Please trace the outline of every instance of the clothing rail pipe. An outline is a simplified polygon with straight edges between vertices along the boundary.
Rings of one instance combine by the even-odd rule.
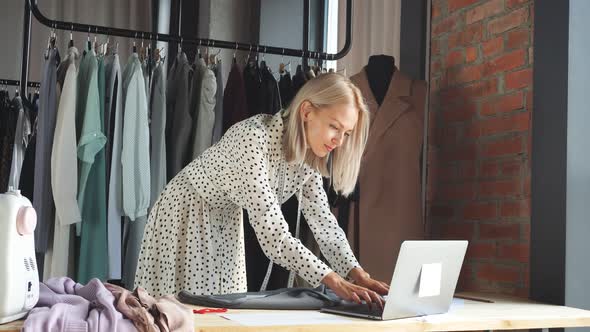
[[[317,52],[299,49],[286,48],[264,45],[260,45],[229,41],[210,39],[204,39],[157,33],[145,31],[133,30],[102,26],[84,24],[54,20],[48,18],[42,13],[38,7],[38,0],[24,0],[30,4],[30,9],[36,19],[42,24],[50,28],[114,36],[155,41],[174,42],[182,44],[190,44],[202,46],[248,51],[268,54],[272,54],[306,58],[329,60],[337,60],[342,58],[349,52],[352,42],[352,12],[353,0],[347,0],[346,24],[346,39],[345,44],[342,49],[337,53],[333,54],[322,52]]]
[[[1,79],[0,80],[0,87],[3,86],[19,86],[21,85],[19,80]],[[30,88],[40,88],[40,82],[28,82],[27,85]]]

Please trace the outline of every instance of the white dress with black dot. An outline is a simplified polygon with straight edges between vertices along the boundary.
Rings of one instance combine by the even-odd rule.
[[[345,235],[330,210],[320,174],[308,166],[286,163],[282,147],[283,120],[280,112],[275,115],[258,114],[231,127],[221,140],[188,165],[168,183],[152,208],[144,235],[136,274],[135,283],[157,297],[185,290],[198,294],[221,294],[247,291],[242,218],[242,208],[246,209],[263,251],[275,263],[295,272],[312,285],[318,286],[322,278],[333,270],[345,277],[351,269],[359,265],[350,248]],[[279,206],[301,189],[302,211],[324,255],[331,265],[331,269],[314,255],[297,239],[292,236]],[[280,189],[277,180],[279,170],[284,170],[284,186]],[[282,197],[283,202],[279,202],[277,197]]]

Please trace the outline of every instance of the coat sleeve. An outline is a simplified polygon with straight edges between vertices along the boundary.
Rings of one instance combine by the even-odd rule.
[[[295,272],[309,283],[315,287],[319,285],[322,279],[332,270],[311,252],[297,239],[292,236],[282,213],[278,199],[273,191],[269,180],[267,164],[267,152],[265,148],[265,134],[263,130],[252,130],[245,134],[241,148],[237,155],[236,165],[240,170],[240,179],[243,183],[239,184],[243,192],[244,206],[248,212],[249,220],[255,232],[263,252],[275,263]]]
[[[323,188],[321,175],[317,171],[303,184],[302,203],[302,212],[323,254],[328,260],[334,270],[345,279],[352,268],[360,266],[351,249],[347,239],[346,235],[339,225],[336,218],[331,211],[328,202],[327,196]]]

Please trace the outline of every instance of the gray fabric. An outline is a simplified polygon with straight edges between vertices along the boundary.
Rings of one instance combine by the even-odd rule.
[[[194,295],[186,291],[181,291],[178,295],[178,299],[182,302],[187,304],[210,307],[218,307],[236,309],[261,309],[284,310],[316,310],[341,304],[342,300],[332,291],[327,288],[321,286],[315,289],[309,288],[285,288],[269,291],[240,293],[219,295]]]
[[[145,227],[147,223],[147,216],[142,216],[132,221],[127,217],[125,217],[124,234],[123,247],[124,253],[123,260],[122,283],[126,288],[131,290],[134,285],[135,274],[139,257],[139,253]]]
[[[26,149],[29,141],[29,136],[31,133],[31,127],[28,114],[23,107],[21,97],[14,97],[13,103],[18,110],[19,114],[18,116],[15,134],[12,163],[9,183],[9,187],[19,188],[20,179],[22,166],[24,161]]]
[[[191,161],[203,153],[206,149],[210,147],[215,123],[215,108],[217,84],[214,72],[208,68],[203,60],[199,59],[196,66],[191,94],[191,112],[197,112],[191,114],[193,121],[193,129],[191,134],[192,140],[192,147],[189,161]]]
[[[49,239],[53,237],[53,227],[55,216],[55,209],[52,192],[51,181],[51,154],[57,117],[57,92],[56,88],[57,72],[57,66],[60,62],[58,50],[54,48],[49,51],[45,61],[41,83],[39,105],[39,109],[37,121],[37,137],[36,142],[35,165],[33,204],[37,214],[37,225],[34,233],[35,237],[35,244],[36,252],[44,253],[47,250]]]
[[[213,131],[212,144],[216,143],[221,139],[223,131],[223,101],[224,91],[222,77],[222,64],[223,63],[219,62],[214,69],[217,85],[216,97],[215,114],[215,123]]]
[[[166,147],[167,151],[168,163],[167,167],[168,179],[173,177],[189,163],[188,155],[190,148],[189,144],[191,137],[192,123],[192,118],[189,109],[189,77],[192,70],[185,53],[181,53],[178,57],[169,81],[167,93],[167,104],[171,117],[166,117],[172,121],[169,132],[167,136],[167,143]]]
[[[166,117],[166,83],[165,79],[164,62],[159,62],[153,72],[151,92],[149,108],[151,116],[150,129],[151,142],[150,147],[151,151],[150,155],[151,161],[151,189],[150,206],[153,205],[159,194],[163,189],[167,182],[166,163],[166,141],[165,137]]]

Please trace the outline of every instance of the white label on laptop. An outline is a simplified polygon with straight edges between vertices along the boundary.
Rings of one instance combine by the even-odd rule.
[[[436,296],[440,295],[441,281],[442,263],[431,263],[429,264],[423,264],[421,269],[420,280],[419,292],[418,297],[427,297]]]

